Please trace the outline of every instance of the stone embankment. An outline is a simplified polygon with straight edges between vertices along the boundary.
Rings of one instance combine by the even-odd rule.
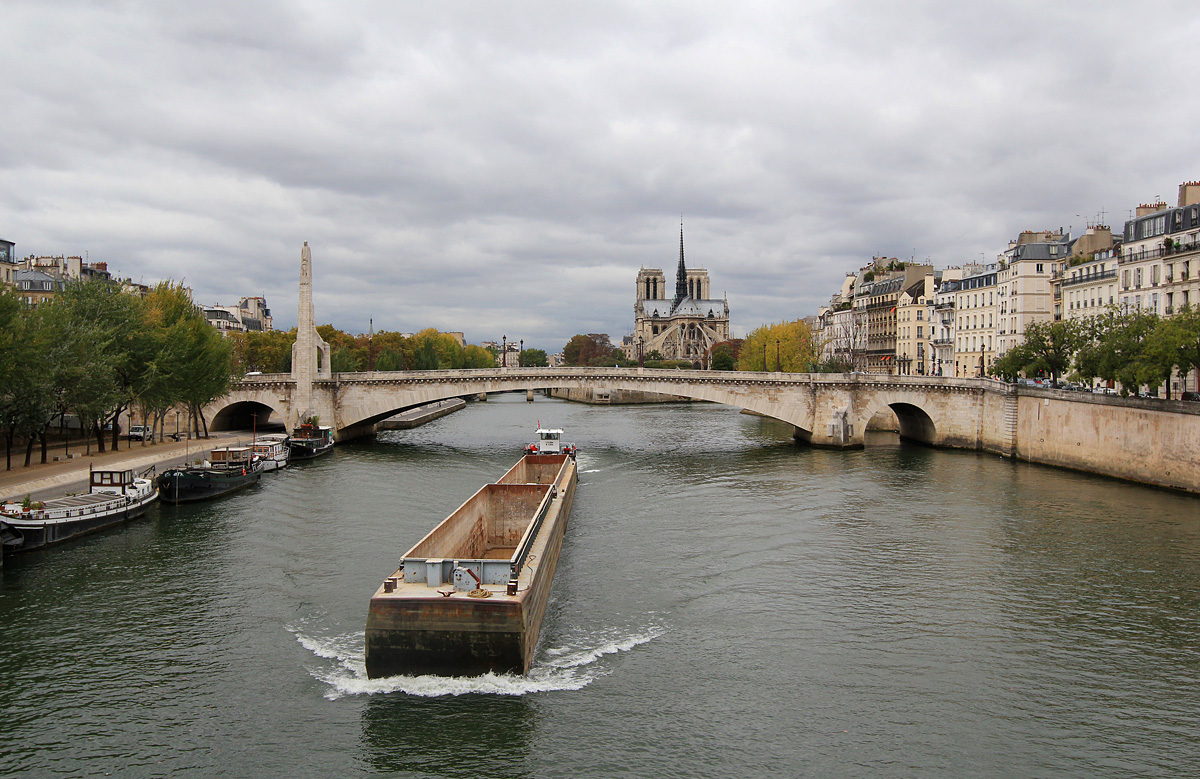
[[[122,438],[120,450],[88,455],[81,454],[69,460],[14,468],[10,471],[0,471],[0,500],[19,500],[28,495],[35,499],[44,499],[87,490],[90,470],[94,468],[142,471],[155,466],[159,471],[164,467],[182,463],[204,455],[212,448],[251,442],[253,436],[247,432],[212,433],[211,438],[156,443],[128,442]]]
[[[549,392],[552,397],[583,403],[607,405],[620,405],[670,403],[703,402],[696,399],[683,396],[624,389],[614,389],[596,388],[594,389],[553,389]]]
[[[465,408],[466,402],[458,397],[429,404],[404,411],[376,424],[376,430],[404,430],[416,428],[442,417]]]

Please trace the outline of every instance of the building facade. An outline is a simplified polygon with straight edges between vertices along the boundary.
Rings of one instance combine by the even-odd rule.
[[[999,271],[999,264],[992,264],[971,275],[965,275],[955,291],[955,324],[954,375],[960,377],[984,377],[997,356],[995,326],[998,310],[997,300]]]
[[[273,330],[273,318],[264,297],[256,296],[254,297],[242,297],[236,306],[211,305],[201,308],[208,322],[223,333],[236,332],[265,332]]]
[[[1010,246],[1001,259],[998,281],[998,307],[995,339],[997,356],[1002,356],[1010,349],[1024,342],[1025,327],[1032,322],[1048,322],[1053,320],[1054,313],[1052,281],[1055,269],[1071,252],[1071,237],[1058,232],[1045,231],[1038,233],[1025,230]]]

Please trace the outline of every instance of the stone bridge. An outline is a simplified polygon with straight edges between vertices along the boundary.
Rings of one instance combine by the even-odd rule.
[[[205,410],[212,429],[246,429],[277,417],[290,429],[302,418],[316,414],[342,441],[373,433],[376,423],[402,410],[453,397],[473,397],[485,393],[548,389],[629,391],[680,396],[737,407],[791,424],[798,440],[818,447],[862,448],[866,424],[884,408],[896,413],[901,438],[934,446],[963,448],[1085,471],[1196,493],[1200,491],[1200,403],[1151,399],[1129,399],[1004,384],[988,379],[862,374],[800,374],[605,368],[502,368],[408,372],[330,373],[329,349],[316,332],[313,313],[311,254],[306,243],[301,251],[297,340],[293,348],[292,373],[248,377]]]
[[[1014,450],[1017,389],[991,380],[861,374],[791,374],[785,373],[690,371],[636,368],[496,368],[492,369],[395,372],[342,373],[312,380],[309,401],[299,402],[297,382],[288,374],[254,376],[239,383],[229,395],[208,407],[211,429],[247,428],[275,416],[291,428],[305,412],[318,415],[342,441],[372,433],[376,423],[402,410],[451,397],[473,397],[483,393],[550,389],[623,390],[674,395],[737,407],[792,424],[798,440],[820,447],[861,448],[867,422],[883,409],[895,412],[902,438],[931,445],[987,450],[1012,456]]]

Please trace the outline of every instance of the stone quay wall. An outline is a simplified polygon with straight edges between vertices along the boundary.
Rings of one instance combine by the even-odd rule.
[[[1020,394],[1017,433],[1017,459],[1074,469],[1194,493],[1200,493],[1200,403],[1151,399],[1126,398],[1049,390]]]
[[[694,398],[678,395],[673,395],[624,389],[594,388],[571,389],[567,388],[555,388],[548,391],[551,397],[590,404],[616,405],[695,402]]]

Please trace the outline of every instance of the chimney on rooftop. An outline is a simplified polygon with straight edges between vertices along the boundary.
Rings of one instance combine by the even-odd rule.
[[[1200,203],[1200,182],[1192,181],[1181,183],[1179,188],[1178,207],[1183,207]]]

